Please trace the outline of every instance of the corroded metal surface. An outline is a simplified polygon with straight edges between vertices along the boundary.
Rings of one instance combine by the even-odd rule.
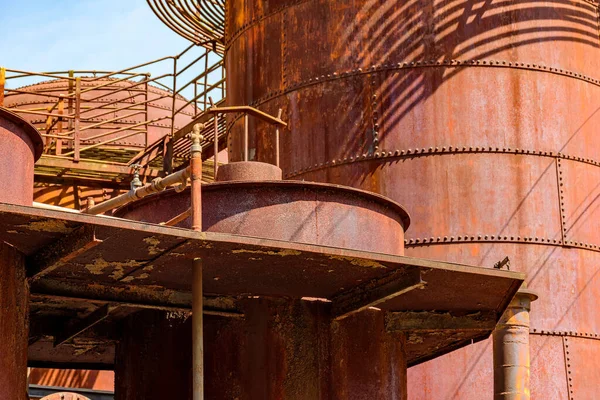
[[[0,107],[0,202],[27,205],[32,205],[33,194],[34,162],[41,156],[42,148],[42,139],[36,129],[20,117]]]
[[[492,318],[497,319],[522,282],[523,274],[362,251],[233,235],[213,232],[199,232],[117,219],[0,204],[0,240],[6,241],[26,253],[32,292],[40,296],[59,296],[102,301],[112,308],[124,302],[140,306],[154,306],[190,308],[191,261],[200,256],[204,262],[204,291],[218,310],[232,308],[236,298],[259,295],[293,298],[309,297],[330,300],[335,319],[349,318],[373,303],[386,312],[443,310],[471,315],[481,312],[491,312]],[[472,332],[467,331],[453,342],[442,341],[444,335],[426,334],[406,341],[407,363],[415,364],[489,335],[490,329]],[[86,320],[97,308],[88,306],[78,319]],[[98,324],[91,329],[92,333],[86,344],[103,332]],[[95,355],[93,345],[81,355],[92,360]],[[40,318],[47,314],[44,304],[37,303]],[[75,362],[73,358],[63,358],[64,362]],[[49,310],[57,309],[48,301]],[[457,293],[453,298],[446,293]]]
[[[0,276],[1,280],[0,299],[0,335],[1,339],[0,344],[0,398],[5,399],[26,400],[27,371],[27,337],[29,317],[28,300],[29,293],[25,273],[25,261],[23,255],[7,244],[0,242]]]
[[[249,104],[271,113],[282,107],[291,132],[282,136],[282,166],[285,179],[303,179],[348,185],[380,193],[406,206],[415,222],[407,233],[407,255],[491,266],[508,255],[513,268],[529,273],[529,287],[541,293],[531,321],[532,329],[599,333],[596,301],[600,283],[595,273],[600,246],[597,218],[600,143],[595,132],[600,120],[597,104],[600,97],[598,22],[598,4],[581,0],[574,2],[499,3],[443,2],[293,1],[234,0],[228,7],[226,41],[230,104]],[[471,377],[448,373],[449,363],[434,361],[410,373],[423,378],[409,380],[411,399],[454,398],[480,400],[482,392],[461,385],[468,379],[469,387],[491,391],[490,369]],[[534,384],[533,398],[569,399],[569,393],[556,383],[564,377],[551,375],[549,385]],[[241,150],[243,122],[238,116],[228,119],[230,155],[235,162]],[[258,157],[273,154],[269,129],[256,122],[257,139],[251,145]],[[467,350],[448,359],[469,363],[464,372],[480,368]],[[532,359],[532,371],[544,370],[538,363],[558,358],[560,354],[545,353]],[[582,376],[588,389],[600,391],[598,381]],[[557,352],[556,346],[541,347],[541,352]]]
[[[403,254],[404,229],[410,224],[409,216],[401,206],[382,197],[371,193],[331,185],[304,183],[289,181],[252,182],[222,182],[204,185],[202,191],[203,231],[233,233],[242,235],[363,250],[391,254]],[[156,223],[167,221],[190,208],[190,190],[179,194],[172,190],[131,204],[116,212],[117,216],[135,220]],[[177,226],[191,228],[191,222],[189,217]]]
[[[217,175],[217,181],[260,181],[264,180],[268,181],[281,180],[282,176],[282,172],[281,169],[274,165],[258,162],[249,162],[239,161],[241,162],[229,163],[219,167]]]
[[[60,393],[55,393],[48,396],[46,396],[39,400],[90,400],[90,399],[82,395],[74,393],[66,392],[58,392]]]
[[[123,336],[118,345],[115,362],[115,400],[191,399],[191,391],[192,367],[190,350],[192,337],[191,332],[191,319],[189,315],[159,311],[146,310],[133,314],[123,322]]]

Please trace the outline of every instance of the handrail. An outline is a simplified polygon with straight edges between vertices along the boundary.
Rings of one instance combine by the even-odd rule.
[[[209,108],[208,100],[210,96],[223,98],[226,84],[222,55],[207,47],[200,47],[208,44],[203,42],[199,45],[191,44],[176,55],[167,56],[115,71],[74,71],[33,72],[0,67],[0,108],[9,100],[14,103],[8,107],[16,113],[43,117],[43,121],[33,120],[45,139],[44,156],[79,161],[82,152],[104,145],[112,145],[132,136],[145,134],[145,140],[135,140],[146,149],[150,148],[148,129],[159,120],[169,120],[171,128],[170,137],[174,136],[176,129],[175,122],[181,114],[194,117]],[[164,108],[159,101],[171,98],[171,108],[167,116],[159,118],[149,115],[150,107]],[[19,95],[35,96],[33,103],[43,103],[44,107],[26,106],[31,100],[17,105],[14,100]],[[157,66],[165,72],[152,76],[144,69],[149,66]],[[88,141],[113,136],[106,140],[86,146],[80,146],[80,141]],[[51,84],[55,79],[64,83],[36,88],[36,84],[44,83]],[[167,93],[157,92],[154,87],[165,89]],[[97,129],[102,131],[96,135],[88,133]],[[26,79],[25,84],[19,87],[18,83]]]

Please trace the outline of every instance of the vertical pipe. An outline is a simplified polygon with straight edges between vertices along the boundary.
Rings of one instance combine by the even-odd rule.
[[[196,258],[193,263],[192,302],[192,343],[193,349],[192,353],[193,357],[193,400],[204,400],[204,375],[203,360],[204,356],[203,345],[203,304],[202,281],[202,259]],[[202,149],[201,144],[202,136],[200,132],[203,127],[202,123],[193,125],[191,153],[191,193],[192,229],[196,231],[202,231],[202,225],[201,184],[202,174]]]
[[[214,180],[216,181],[217,174],[218,170],[218,155],[219,151],[218,138],[218,113],[215,113],[214,116]]]
[[[530,321],[529,314],[531,302],[537,300],[537,295],[533,292],[522,288],[515,296],[499,321],[493,335],[494,383],[494,400],[530,400],[530,366],[529,335]]]
[[[244,117],[244,144],[243,142],[244,148],[244,161],[248,161],[248,114],[245,114]]]
[[[0,106],[4,106],[4,96],[6,77],[6,71],[4,67],[0,67]]]
[[[193,362],[193,400],[204,400],[204,368],[203,361],[204,357],[203,338],[203,295],[202,286],[203,282],[202,275],[202,259],[198,258],[193,260],[193,276],[192,299],[192,330]]]
[[[74,130],[74,161],[77,162],[80,160],[80,118],[81,96],[81,82],[80,77],[77,77],[75,84],[75,107]]]
[[[192,141],[190,166],[191,172],[191,198],[192,220],[192,229],[196,231],[202,231],[202,225],[201,185],[202,175],[202,149],[201,144],[202,136],[199,131],[204,128],[203,124],[198,123],[193,126],[193,131],[191,137]]]

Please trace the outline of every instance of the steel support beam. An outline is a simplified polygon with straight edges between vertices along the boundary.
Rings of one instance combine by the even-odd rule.
[[[54,345],[58,346],[74,338],[109,317],[110,313],[117,307],[114,306],[104,305],[93,312],[84,318],[75,320],[68,324],[66,328],[61,329],[61,332],[55,336],[55,341]]]
[[[383,278],[370,282],[367,284],[347,291],[336,296],[332,300],[332,312],[336,319],[344,318],[349,315],[378,305],[415,289],[424,287],[426,283],[421,278],[421,272],[419,268],[409,268],[407,269],[399,269]]]
[[[405,331],[416,332],[453,331],[491,331],[495,328],[498,317],[495,311],[477,311],[464,313],[463,315],[453,315],[449,312],[441,312],[429,311],[415,312],[409,311],[407,312],[390,312],[386,313],[386,331],[391,332]]]
[[[83,226],[45,247],[27,259],[27,275],[30,280],[35,280],[53,271],[79,255],[84,253],[103,242],[95,237],[95,228],[92,226]]]

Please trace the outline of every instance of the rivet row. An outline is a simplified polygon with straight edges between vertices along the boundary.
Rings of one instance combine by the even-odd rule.
[[[530,329],[530,334],[544,335],[555,336],[581,337],[596,339],[600,340],[600,335],[597,333],[578,332],[570,331],[565,331],[543,330],[535,328]]]
[[[524,237],[512,235],[513,236],[484,234],[478,234],[474,235],[441,236],[433,237],[429,237],[405,239],[404,244],[409,247],[419,245],[455,243],[474,242],[504,242],[527,243],[544,243],[554,245],[560,245],[561,241],[557,239],[544,238],[540,237]]]
[[[592,159],[568,155],[558,152],[521,149],[504,148],[488,146],[457,146],[449,145],[424,148],[419,148],[403,150],[398,149],[394,150],[383,150],[359,154],[347,157],[335,159],[301,168],[285,175],[287,179],[305,173],[312,172],[319,169],[365,160],[395,158],[409,158],[445,154],[468,153],[490,153],[511,154],[530,155],[551,157],[555,157],[559,160],[564,159],[581,162],[600,167],[600,162]]]

